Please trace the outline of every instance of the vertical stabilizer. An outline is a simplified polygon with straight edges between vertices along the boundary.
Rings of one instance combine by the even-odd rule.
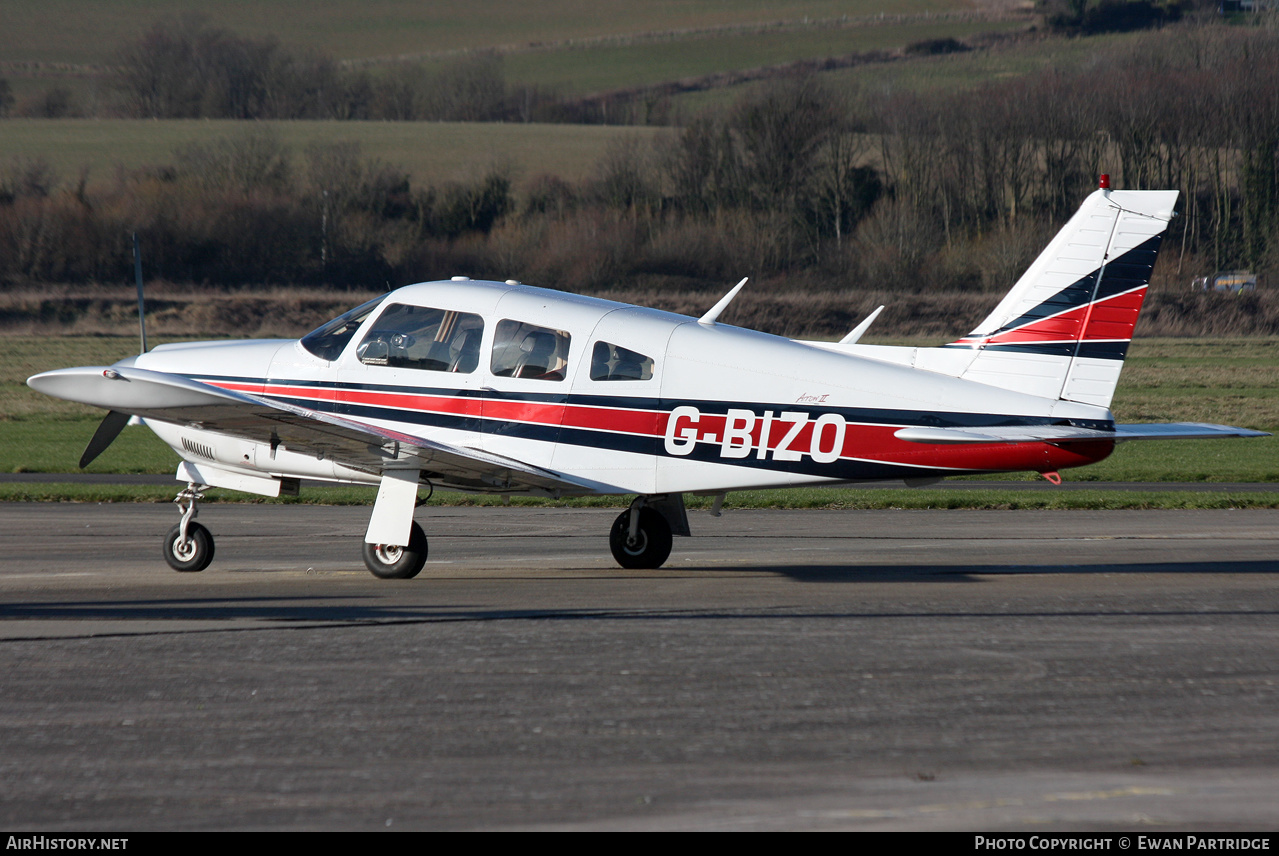
[[[990,315],[967,336],[945,347],[975,352],[959,376],[982,383],[1048,397],[1109,406],[1149,283],[1162,237],[1172,217],[1178,191],[1113,191],[1103,188],[1093,193]]]

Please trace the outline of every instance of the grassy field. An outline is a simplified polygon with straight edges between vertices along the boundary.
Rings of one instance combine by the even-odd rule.
[[[1133,34],[1104,34],[1082,38],[1027,38],[989,45],[979,50],[930,56],[914,55],[887,62],[873,62],[821,72],[819,78],[837,91],[927,92],[964,90],[1049,69],[1063,71],[1084,67],[1099,53],[1133,38]],[[672,106],[678,115],[695,116],[704,110],[730,105],[753,90],[769,85],[767,81],[750,81],[706,90],[687,92],[672,97]],[[953,22],[944,34],[960,39],[976,34],[1015,31],[1020,24],[1009,21],[977,23]],[[902,42],[907,44],[925,37]]]
[[[1025,28],[1022,21],[913,21],[843,28],[802,28],[751,33],[713,32],[662,41],[624,44],[602,43],[571,50],[521,52],[508,55],[503,62],[510,82],[548,86],[566,94],[585,94],[652,85],[689,78],[862,52],[901,48],[918,41],[947,37],[962,39],[977,33],[995,32]]]
[[[55,80],[72,91],[74,101],[92,116],[112,99],[103,75],[115,51],[155,21],[193,11],[244,36],[276,36],[291,49],[316,48],[348,61],[377,63],[407,57],[443,57],[478,48],[501,48],[508,84],[534,84],[572,96],[632,89],[873,50],[894,50],[920,40],[1026,28],[1025,18],[1007,16],[1019,6],[1005,0],[910,0],[887,7],[867,0],[648,0],[644,3],[583,4],[580,0],[555,0],[533,5],[505,0],[347,3],[307,4],[283,0],[266,4],[221,0],[202,3],[129,0],[108,4],[87,0],[8,0],[0,11],[0,75],[9,79],[19,103],[39,97]],[[575,181],[592,171],[609,141],[627,133],[652,134],[652,130],[570,126],[325,122],[264,123],[298,149],[314,142],[359,141],[366,154],[406,168],[419,182],[435,183],[474,174],[496,164],[508,165],[525,178],[548,172]],[[240,132],[243,123],[212,121],[121,121],[105,120],[6,120],[0,138],[0,167],[13,158],[44,157],[66,178],[87,170],[94,185],[109,181],[117,166],[134,167],[167,162],[180,144]],[[1050,43],[873,65],[822,74],[840,86],[859,80],[880,86],[957,86],[1043,67],[1044,63],[1076,64],[1104,40],[1053,39]],[[743,87],[719,85],[673,97],[674,116],[687,118],[707,107],[732,103]]]
[[[1279,339],[1218,341],[1162,340],[1135,341],[1113,408],[1119,421],[1212,421],[1272,431],[1279,429]],[[47,338],[8,337],[0,341],[0,472],[77,473],[77,460],[102,415],[97,410],[44,397],[25,387],[25,378],[37,372],[62,366],[108,364],[132,352],[137,340],[124,337],[81,337]],[[1122,444],[1110,458],[1096,466],[1063,472],[1066,481],[1279,482],[1279,437],[1250,440],[1147,442]],[[89,468],[89,472],[170,473],[178,458],[144,428],[130,428]],[[767,501],[784,503],[907,502],[923,501],[928,491],[902,491],[902,498],[878,488],[866,500],[843,490],[806,497],[802,492]],[[1017,502],[1019,507],[1050,507],[1023,503],[1076,503],[1096,500],[1056,494],[997,498],[933,490],[932,503]],[[124,497],[133,493],[153,499],[168,489],[82,488],[80,494],[55,491],[59,496]],[[1189,500],[1161,495],[1158,499],[1131,496],[1106,502],[1171,503]],[[29,495],[23,491],[50,491],[47,487],[9,485],[0,498]]]
[[[301,121],[253,122],[253,129],[267,129],[298,154],[313,143],[357,142],[364,155],[406,169],[417,184],[434,184],[474,177],[493,166],[510,167],[518,180],[546,173],[576,182],[589,175],[611,141],[629,137],[648,139],[664,130],[655,128],[529,124]],[[112,181],[118,166],[129,169],[172,162],[174,151],[183,145],[246,133],[245,123],[229,120],[185,120],[9,119],[0,123],[0,167],[15,158],[44,158],[64,180],[71,180],[87,169],[91,185]]]
[[[869,16],[881,13],[906,14],[976,9],[992,4],[960,0],[902,0],[890,6],[871,0],[650,0],[639,2],[584,3],[580,0],[542,0],[536,4],[512,0],[433,0],[429,4],[407,0],[371,0],[319,3],[294,0],[112,0],[6,0],[0,11],[0,57],[8,62],[98,65],[110,62],[113,51],[157,21],[186,14],[200,14],[212,24],[252,37],[274,36],[290,48],[316,48],[342,60],[372,59],[487,48],[508,48],[725,28],[752,28],[784,22],[800,23]]]
[[[1086,66],[1090,59],[1116,45],[1132,39],[1132,34],[1103,34],[1084,38],[1050,38],[1021,40],[995,46],[989,49],[935,56],[912,57],[910,61],[867,65],[827,72],[823,77],[839,88],[854,84],[873,89],[904,91],[961,90],[1050,69],[1063,71]],[[998,32],[994,26],[977,29],[981,32]]]
[[[108,71],[118,51],[152,24],[191,13],[245,37],[276,37],[290,51],[318,50],[343,61],[371,67],[409,59],[446,59],[467,51],[496,49],[504,56],[506,81],[512,85],[534,85],[570,96],[601,93],[876,50],[897,50],[920,40],[1026,29],[1026,11],[1009,0],[909,0],[889,6],[867,0],[647,0],[643,3],[584,4],[578,0],[553,0],[533,5],[504,0],[463,3],[451,0],[423,4],[394,0],[364,3],[303,4],[285,0],[264,4],[232,0],[211,0],[207,3],[128,0],[107,4],[86,0],[8,0],[0,11],[0,76],[7,77],[19,104],[36,101],[54,84],[67,89],[82,115],[109,115],[111,99]],[[721,98],[677,98],[690,113]]]

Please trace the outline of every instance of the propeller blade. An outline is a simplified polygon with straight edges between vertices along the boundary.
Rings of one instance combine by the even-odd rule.
[[[103,452],[112,443],[127,424],[130,418],[130,414],[114,411],[110,411],[100,424],[85,450],[79,462],[80,468],[85,468]]]

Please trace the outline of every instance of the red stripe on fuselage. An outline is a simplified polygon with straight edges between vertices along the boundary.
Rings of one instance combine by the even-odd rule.
[[[569,405],[564,408],[561,424],[565,427],[598,430],[644,436],[659,437],[664,434],[668,413],[664,411],[641,410],[583,405]]]
[[[894,433],[906,426],[848,422],[840,458],[910,466],[956,469],[1015,471],[1049,471],[1091,464],[1108,457],[1114,446],[1113,441],[1094,441],[1057,446],[1049,443],[925,444],[899,440]],[[775,413],[769,427],[767,459],[771,460],[793,426]],[[701,414],[698,425],[701,437],[712,433],[722,443],[726,415]],[[810,455],[814,421],[809,419],[787,445],[788,450]],[[757,417],[749,435],[752,449],[748,458],[757,456],[763,419]]]
[[[670,412],[664,411],[498,399],[385,391],[325,388],[279,384],[206,381],[212,385],[231,390],[311,401],[339,402],[493,420],[555,427],[560,426],[612,433],[659,438],[665,436]],[[1057,445],[1045,443],[928,444],[901,441],[893,435],[905,424],[874,424],[847,422],[840,458],[916,467],[992,471],[1048,471],[1086,465],[1106,458],[1113,449],[1113,441],[1095,441]],[[784,449],[811,458],[814,418],[809,418],[792,437],[794,422],[783,418],[784,411],[774,409],[770,418],[765,459],[773,462],[778,451]],[[696,425],[699,442],[710,444],[723,443],[727,414],[700,413]],[[723,459],[726,464],[757,458],[765,419],[747,406],[744,410],[754,413],[754,422],[748,433],[751,450],[745,457]],[[785,469],[786,460],[777,461],[778,469]]]
[[[483,400],[475,396],[432,395],[375,390],[355,390],[272,384],[207,381],[212,385],[231,390],[314,401],[329,401],[478,418],[482,414],[487,419],[553,426],[562,424],[567,427],[660,437],[664,431],[666,413],[660,411],[489,398]]]
[[[401,392],[340,389],[329,387],[295,386],[282,384],[251,384],[216,381],[207,381],[211,385],[230,390],[248,392],[260,395],[291,398],[306,401],[341,402],[351,404],[385,407],[404,410],[476,417],[480,415],[481,400],[476,397],[437,395]]]

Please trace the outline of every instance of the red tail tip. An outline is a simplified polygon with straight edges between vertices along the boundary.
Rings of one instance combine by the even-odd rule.
[[[1099,189],[1110,189],[1110,178],[1109,174],[1101,174],[1099,178]]]

